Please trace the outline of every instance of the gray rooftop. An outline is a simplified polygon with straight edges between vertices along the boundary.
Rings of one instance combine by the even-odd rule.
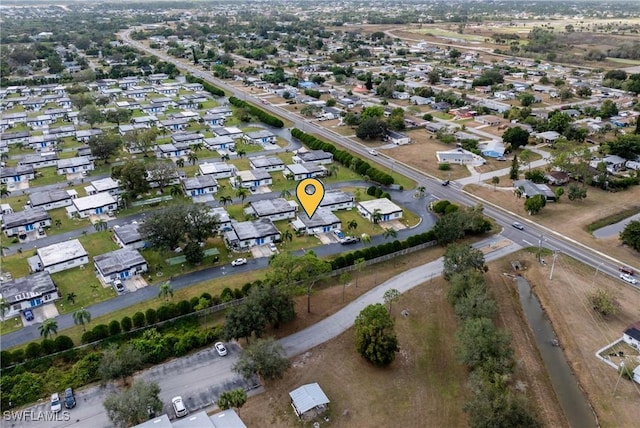
[[[257,156],[249,158],[251,165],[255,168],[265,168],[273,166],[277,166],[284,165],[284,162],[279,158],[275,156]]]
[[[190,414],[185,417],[180,419],[176,419],[173,423],[173,428],[219,428],[214,423],[209,417],[205,411],[201,411],[199,412]]]
[[[326,170],[322,167],[313,163],[305,162],[298,164],[291,164],[286,166],[289,171],[294,174],[300,174],[315,173]]]
[[[142,240],[142,236],[138,229],[139,229],[139,224],[127,224],[113,229],[114,233],[122,243],[126,245],[134,243]]]
[[[32,165],[19,165],[15,167],[9,167],[9,166],[1,168],[0,177],[11,177],[21,175],[30,174],[34,174],[34,169]]]
[[[345,192],[341,190],[329,190],[331,191],[326,191],[324,196],[320,204],[320,207],[324,207],[332,205],[335,205],[348,202],[355,202],[354,196]]]
[[[303,152],[298,152],[296,156],[304,162],[311,162],[324,160],[329,159],[333,159],[333,154],[322,150],[313,150],[309,151]]]
[[[35,208],[47,204],[66,200],[71,199],[71,195],[65,190],[59,189],[54,189],[56,190],[51,190],[31,193],[29,196],[30,205]]]
[[[247,132],[246,134],[249,138],[254,139],[259,139],[272,137],[275,135],[271,132],[266,130],[258,130],[260,131],[251,132]]]
[[[289,212],[296,212],[296,206],[292,205],[290,202],[283,198],[276,198],[274,199],[269,199],[251,202],[251,207],[256,215],[259,217],[263,217]]]
[[[555,194],[547,185],[543,184],[536,184],[529,180],[517,180],[513,182],[513,187],[516,188],[522,187],[528,198],[536,195],[541,194],[545,196],[545,198],[551,198],[555,199]]]
[[[18,162],[21,165],[27,165],[50,161],[59,159],[57,153],[53,152],[49,152],[45,153],[26,155]]]
[[[42,207],[16,212],[2,215],[3,229],[11,229],[15,227],[39,222],[47,220],[51,220],[51,218],[47,212]]]
[[[236,239],[242,241],[266,237],[266,236],[277,235],[280,233],[271,220],[265,218],[252,221],[239,222],[232,220],[231,223]]]
[[[38,249],[37,253],[41,261],[44,268],[66,261],[76,259],[88,255],[86,251],[78,239],[73,239],[75,240],[66,241],[54,244]]]
[[[160,416],[149,420],[141,424],[135,425],[134,428],[173,428],[173,426],[167,415],[164,414]]]
[[[325,208],[320,208],[316,210],[316,211],[310,219],[305,213],[298,213],[298,220],[302,222],[307,228],[312,228],[333,225],[342,221],[330,210]]]
[[[56,287],[51,278],[48,272],[42,271],[28,276],[19,278],[5,282],[0,285],[0,296],[5,299],[11,304],[43,296],[45,294],[55,291]]]
[[[298,412],[302,414],[316,407],[325,405],[330,403],[330,401],[320,387],[318,383],[313,383],[304,385],[294,390],[289,393],[291,399]]]
[[[123,248],[94,257],[94,263],[103,275],[109,275],[128,270],[133,267],[146,263],[145,259],[140,255],[139,251],[128,248]]]
[[[62,159],[57,160],[57,168],[59,169],[86,165],[90,165],[92,162],[88,157],[72,157],[74,158]]]
[[[218,183],[216,179],[211,175],[202,175],[194,177],[185,179],[183,183],[184,188],[188,191],[188,190],[204,188],[212,187],[216,187]]]

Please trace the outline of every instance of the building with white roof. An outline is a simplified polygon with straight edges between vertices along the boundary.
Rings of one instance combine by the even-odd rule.
[[[298,232],[302,232],[311,235],[315,235],[319,233],[327,233],[332,231],[341,229],[341,221],[331,210],[324,208],[319,208],[310,219],[305,213],[299,213],[297,219],[291,222],[292,227]]]
[[[123,192],[123,190],[120,186],[119,180],[115,180],[111,177],[107,177],[107,178],[91,181],[90,186],[85,187],[86,195],[94,195],[98,193],[106,192],[113,196],[117,196]]]
[[[199,171],[201,175],[208,175],[212,176],[216,179],[230,178],[235,175],[237,169],[234,165],[223,162],[214,162],[212,163],[203,163],[199,165]]]
[[[93,215],[97,215],[111,213],[117,210],[118,206],[117,202],[113,196],[108,193],[97,193],[97,194],[84,197],[78,198],[72,200],[72,206],[67,207],[67,215],[70,217],[77,216],[81,218],[85,218]]]
[[[298,208],[298,204],[294,201],[289,201],[283,198],[277,198],[273,199],[269,199],[256,201],[251,202],[249,207],[246,211],[249,215],[254,215],[259,218],[267,218],[273,221],[285,220],[294,218]]]
[[[369,200],[360,202],[356,204],[359,213],[373,223],[374,222],[379,213],[379,221],[386,221],[403,218],[403,209],[385,197],[379,199]]]
[[[32,257],[28,258],[28,263],[31,271],[36,272],[45,271],[49,273],[53,273],[62,271],[86,264],[89,262],[88,254],[78,239],[61,242],[37,249],[37,255]]]

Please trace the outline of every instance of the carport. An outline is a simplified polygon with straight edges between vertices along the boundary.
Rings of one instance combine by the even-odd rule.
[[[304,385],[289,393],[291,400],[291,405],[294,410],[300,419],[307,420],[314,418],[325,412],[330,401],[320,387],[318,383],[314,383]]]

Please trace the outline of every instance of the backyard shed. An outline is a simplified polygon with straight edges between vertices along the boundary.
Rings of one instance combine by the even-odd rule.
[[[304,385],[290,392],[291,404],[294,410],[300,419],[311,419],[323,413],[327,408],[327,406],[330,402],[318,383],[313,383]]]

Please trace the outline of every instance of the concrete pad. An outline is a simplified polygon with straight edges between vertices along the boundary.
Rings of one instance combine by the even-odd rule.
[[[378,222],[380,226],[386,229],[392,229],[396,231],[398,231],[406,229],[407,227],[406,225],[402,223],[402,221],[398,219],[382,222]]]

